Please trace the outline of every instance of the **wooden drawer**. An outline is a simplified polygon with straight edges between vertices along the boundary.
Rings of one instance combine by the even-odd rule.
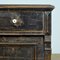
[[[47,33],[50,34],[51,31],[51,28],[50,27],[51,27],[51,11],[45,11],[45,10],[42,10],[41,12],[40,8],[39,9],[36,9],[36,8],[30,8],[29,10],[28,8],[4,8],[4,9],[3,8],[0,8],[0,35],[3,35],[4,34],[6,35],[6,34],[9,35],[11,34],[11,35],[15,35],[16,33],[17,35],[28,35],[28,34],[31,34],[32,35],[35,34],[35,35],[42,35],[42,34],[47,34]],[[10,34],[7,34],[7,33],[10,33]],[[25,32],[26,32],[26,33]],[[27,33],[27,34],[26,33]]]
[[[43,45],[43,36],[39,37],[41,36],[0,36],[0,44],[3,43],[9,43],[7,44],[13,43],[11,44],[20,43],[35,43]]]
[[[36,55],[35,57],[36,51],[35,52],[36,49],[35,44],[27,45],[29,44],[23,46],[23,45],[16,46],[18,45],[14,45],[10,46],[12,45],[8,46],[9,45],[5,46],[7,45],[0,45],[0,60],[36,60]]]
[[[44,50],[43,37],[35,36],[31,37],[33,36],[0,36],[0,51],[1,55],[0,53],[0,59],[4,60],[8,59],[6,60],[10,59],[8,60],[12,59],[10,60],[20,60],[18,59],[22,60],[26,59],[27,60],[43,60],[44,58]],[[21,48],[21,52],[20,50]],[[20,57],[20,58],[19,59],[19,57]]]

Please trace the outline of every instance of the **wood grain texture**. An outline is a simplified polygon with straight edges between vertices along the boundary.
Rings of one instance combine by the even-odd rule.
[[[51,12],[54,8],[54,6],[50,5],[0,5],[0,60],[51,60]],[[11,21],[15,20],[19,23],[15,23],[15,24]],[[21,24],[21,20],[23,23],[24,24]]]
[[[0,5],[0,8],[48,8],[53,9],[54,7],[55,6],[49,5],[28,5],[30,4],[26,5],[10,5],[6,4],[8,5]]]

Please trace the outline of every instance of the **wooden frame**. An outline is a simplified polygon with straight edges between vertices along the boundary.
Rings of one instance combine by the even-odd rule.
[[[54,8],[54,6],[50,5],[0,5],[0,12],[4,11],[9,12],[10,12],[12,11],[12,12],[20,11],[19,10],[20,8],[22,12],[22,10],[25,12],[30,12],[28,11],[33,12],[33,9],[35,13],[35,11],[42,12],[42,20],[41,18],[42,22],[41,22],[43,26],[42,28],[42,30],[39,26],[40,30],[38,29],[39,30],[35,29],[37,30],[33,29],[29,30],[31,29],[26,30],[28,29],[24,30],[23,29],[21,30],[17,30],[19,29],[15,30],[16,29],[13,30],[14,29],[10,30],[8,29],[4,30],[0,29],[0,36],[1,38],[0,39],[3,41],[0,41],[0,47],[33,47],[32,49],[34,49],[33,52],[33,56],[34,54],[33,59],[34,60],[38,60],[36,59],[40,60],[40,56],[42,60],[51,60],[51,46],[50,46],[46,48],[45,44],[49,43],[47,44],[50,45],[51,45],[51,38],[49,41],[49,38],[48,37],[51,36],[51,12]],[[23,38],[22,39],[21,38],[22,42],[18,42],[21,41],[20,40],[19,38],[17,41],[19,41],[17,42],[15,41],[16,42],[12,41],[12,44],[11,41],[12,40],[15,40],[11,38],[15,38],[13,37],[16,37],[15,39],[17,39],[17,37],[24,37],[26,38]],[[6,37],[7,38],[5,41],[4,39],[6,38],[1,39],[2,37]],[[43,39],[39,40],[40,38],[38,40],[38,37],[40,37]],[[37,37],[37,40],[36,38],[37,41],[35,41],[35,37]],[[26,37],[30,37],[28,40]],[[47,36],[48,39],[46,39],[46,35]],[[11,39],[10,42],[9,41],[10,38]],[[11,10],[11,11],[10,11],[8,10],[10,9]],[[14,10],[15,8],[16,10],[17,11]],[[0,22],[3,23],[3,22],[4,21]],[[4,50],[2,48],[0,49]],[[8,40],[8,38],[9,36],[9,38]],[[31,41],[28,41],[29,40]],[[34,42],[31,42],[32,41]]]
[[[8,33],[11,33],[13,35],[12,33],[15,33],[19,35],[18,33],[27,33],[30,34],[32,32],[32,35],[33,33],[37,33],[38,32],[38,33],[42,33],[43,34],[44,33],[44,11],[42,11],[42,14],[43,16],[42,16],[42,19],[43,19],[42,21],[42,24],[43,24],[42,30],[40,31],[40,30],[22,30],[22,31],[18,31],[18,28],[17,31],[12,30],[12,31],[0,31],[0,34],[5,33],[5,34],[7,33],[7,34],[10,35],[10,34],[8,34]],[[32,12],[32,11],[25,11],[25,12]],[[41,12],[41,11],[36,11],[36,12]],[[7,12],[10,11],[8,10]],[[24,12],[24,11],[23,11]],[[34,12],[34,11],[33,11]],[[24,35],[24,34],[23,34]]]
[[[34,52],[33,56],[34,54],[33,60],[36,60],[36,45],[38,44],[34,43],[27,43],[15,44],[7,44],[9,43],[5,44],[7,43],[3,44],[0,43],[0,47],[24,47],[22,48],[27,47],[33,47],[34,46],[33,50],[34,48]],[[0,58],[4,58],[5,57],[0,57]],[[7,56],[7,58],[8,58],[8,57]]]

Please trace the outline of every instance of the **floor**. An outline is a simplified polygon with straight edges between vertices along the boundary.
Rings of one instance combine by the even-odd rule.
[[[60,60],[60,54],[52,54],[51,56],[51,60]]]

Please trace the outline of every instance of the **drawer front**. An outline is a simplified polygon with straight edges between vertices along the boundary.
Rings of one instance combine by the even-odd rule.
[[[35,54],[34,50],[35,51],[33,46],[19,46],[21,47],[17,46],[18,47],[14,46],[13,47],[11,46],[5,47],[7,46],[5,46],[1,46],[0,49],[0,60],[35,60],[34,52]]]
[[[26,9],[12,9],[14,8],[10,9],[6,8],[8,9],[2,10],[4,9],[0,9],[0,32],[4,32],[2,33],[6,32],[10,32],[12,35],[13,31],[14,33],[17,32],[15,33],[20,32],[37,32],[41,33],[39,32],[43,33],[47,33],[51,32],[51,27],[50,29],[51,25],[50,27],[51,23],[50,21],[51,21],[50,17],[51,19],[51,15],[50,11],[40,11],[36,9],[37,10],[31,9],[30,10],[28,9],[24,10]]]
[[[43,37],[35,37],[37,36],[33,37],[29,36],[30,37],[25,36],[27,37],[21,36],[0,36],[0,43],[14,43],[12,44],[17,43],[35,43],[43,45]]]
[[[1,13],[0,11],[0,30],[3,31],[7,31],[5,30],[10,31],[26,31],[26,30],[28,31],[31,30],[29,31],[33,30],[38,31],[36,30],[41,31],[43,30],[43,12],[35,11],[14,11],[16,12],[12,11],[10,12],[6,11],[2,11]]]
[[[3,58],[0,58],[0,59],[4,60],[2,59],[7,60],[5,59],[9,60],[8,59],[14,60],[12,59],[17,60],[15,59],[20,60],[44,60],[44,50],[43,37],[35,37],[37,36],[33,37],[29,36],[30,37],[25,36],[27,37],[19,36],[16,37],[15,35],[14,37],[10,36],[6,37],[8,36],[1,36],[0,39],[0,51],[1,49],[0,53],[1,52],[0,56]],[[5,54],[6,55],[3,54],[4,52]],[[20,57],[20,58],[19,59],[19,57]]]

